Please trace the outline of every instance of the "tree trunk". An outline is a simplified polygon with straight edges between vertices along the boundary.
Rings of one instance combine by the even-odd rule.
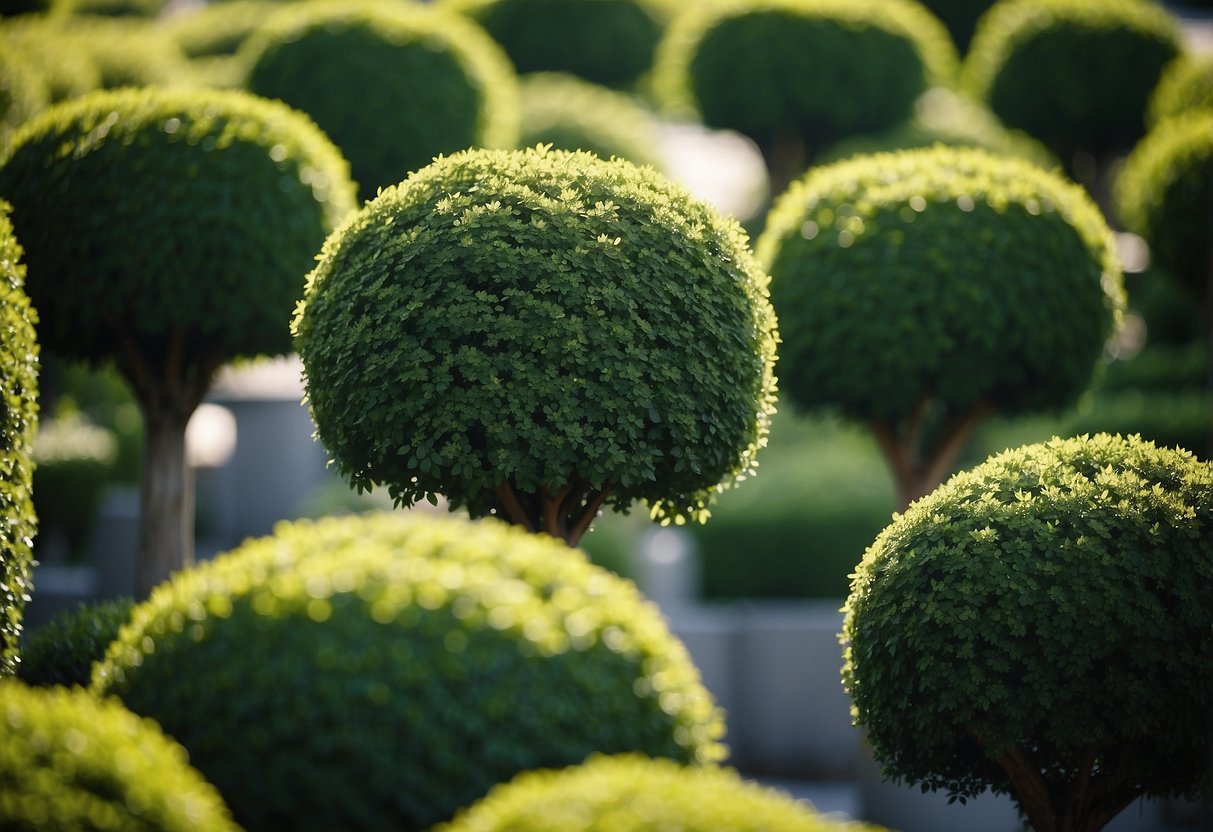
[[[194,563],[194,474],[187,464],[185,448],[185,430],[192,411],[187,413],[174,412],[172,408],[150,408],[144,407],[144,442],[141,484],[141,506],[137,584],[138,598],[145,598],[155,586],[167,579],[171,574]]]
[[[501,518],[532,532],[544,532],[575,547],[586,533],[609,494],[609,489],[593,489],[580,482],[570,483],[554,494],[545,489],[538,494],[521,493],[506,480],[494,489],[502,510]]]

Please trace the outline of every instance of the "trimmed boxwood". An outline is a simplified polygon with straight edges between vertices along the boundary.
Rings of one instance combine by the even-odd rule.
[[[11,832],[45,832],[49,830],[113,830],[117,832],[239,832],[217,792],[189,765],[185,751],[150,720],[140,719],[113,700],[97,701],[82,690],[32,688],[13,680],[0,682],[0,827]]]
[[[604,505],[625,511],[638,499],[667,521],[703,520],[715,492],[746,475],[765,440],[774,403],[775,320],[766,296],[766,275],[755,265],[740,226],[649,168],[541,147],[524,151],[469,151],[440,159],[368,204],[327,240],[294,324],[313,418],[340,472],[359,489],[382,485],[405,506],[440,494],[476,515],[496,513],[521,525],[576,542]]]
[[[22,261],[22,248],[13,233],[8,204],[0,200],[0,557],[0,677],[12,676],[16,669],[24,606],[29,597],[33,561],[32,546],[37,524],[32,502],[33,442],[38,423],[39,344],[35,329],[39,319],[24,289],[26,267]]]
[[[241,46],[236,58],[248,67],[243,87],[257,94],[281,100],[309,114],[345,153],[364,200],[374,197],[380,188],[394,185],[438,155],[473,147],[513,147],[517,136],[518,108],[515,73],[503,51],[482,29],[459,15],[409,3],[299,4],[275,14]]]
[[[1209,718],[1213,707],[1213,592],[1213,466],[1182,451],[1158,448],[1137,438],[1103,434],[1050,441],[1005,452],[954,478],[894,520],[875,541],[857,570],[845,609],[843,682],[885,775],[955,795],[974,796],[986,789],[1013,796],[1035,830],[1096,830],[1142,795],[1160,798],[1199,794],[1210,756]]]
[[[1106,342],[1118,325],[1125,296],[1110,232],[1098,209],[1078,186],[1025,161],[966,148],[938,147],[859,157],[811,170],[775,203],[757,247],[758,259],[771,275],[771,298],[781,322],[781,390],[804,410],[831,408],[872,428],[895,474],[900,507],[930,490],[948,474],[969,433],[987,414],[1058,410],[1073,402],[1089,385]]]
[[[495,785],[526,769],[575,764],[595,752],[636,752],[700,764],[721,758],[721,718],[681,643],[672,637],[659,613],[631,584],[589,563],[581,552],[497,521],[388,513],[279,524],[273,536],[247,542],[237,550],[176,576],[137,609],[94,677],[93,689],[155,719],[188,748],[194,764],[215,783],[246,830],[421,830],[450,817]]]
[[[93,665],[104,657],[109,646],[116,638],[120,629],[129,619],[134,603],[133,599],[124,597],[79,604],[76,608],[60,613],[38,628],[26,634],[21,643],[21,662],[16,676],[30,686],[49,686],[53,685],[86,687],[90,684]]]
[[[1194,110],[1213,110],[1213,53],[1185,53],[1166,66],[1150,98],[1147,111],[1147,124],[1152,127],[1169,117],[1186,114]]]
[[[583,764],[562,769],[524,772],[507,784],[495,787],[489,795],[434,832],[507,832],[524,829],[528,832],[680,832],[856,832],[875,832],[876,827],[826,818],[786,793],[745,780],[731,769],[712,767],[686,767],[669,760],[648,758],[638,755],[598,755]]]

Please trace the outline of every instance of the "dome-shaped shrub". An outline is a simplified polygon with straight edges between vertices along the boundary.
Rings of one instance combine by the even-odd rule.
[[[1196,299],[1208,299],[1210,272],[1210,218],[1213,214],[1213,111],[1199,110],[1161,122],[1137,145],[1127,159],[1116,181],[1117,212],[1127,227],[1149,241],[1153,260],[1181,282]]]
[[[635,99],[627,95],[587,82],[569,74],[544,72],[523,76],[520,80],[521,116],[520,146],[530,147],[543,143],[564,150],[584,150],[605,159],[617,156],[637,164],[651,164],[660,169],[662,163],[661,140],[653,114]]]
[[[43,78],[25,54],[18,50],[0,50],[0,152],[8,135],[11,131],[49,105],[49,93]]]
[[[418,830],[430,827],[524,769],[574,764],[592,753],[636,751],[686,762],[706,762],[722,756],[720,719],[685,650],[633,585],[588,562],[581,552],[495,521],[380,514],[279,525],[274,534],[173,578],[138,609],[94,677],[95,692],[118,695],[133,711],[153,717],[188,748],[193,762],[217,786],[246,830]]]
[[[781,323],[781,389],[803,409],[833,408],[873,428],[898,481],[900,505],[928,491],[946,476],[970,431],[991,411],[1011,414],[1060,408],[1074,401],[1090,382],[1105,343],[1115,329],[1125,299],[1110,232],[1098,210],[1078,186],[1024,161],[969,149],[942,147],[860,157],[811,170],[776,202],[757,246],[758,258],[771,275],[771,298]]]
[[[0,160],[0,196],[14,204],[12,220],[30,266],[27,290],[41,317],[39,337],[48,351],[98,364],[112,358],[134,393],[144,419],[141,593],[188,560],[192,551],[192,495],[185,486],[184,429],[219,365],[240,356],[289,352],[289,316],[326,234],[355,203],[346,162],[323,133],[300,112],[238,91],[142,89],[98,92],[55,106],[16,131],[11,152]]]
[[[23,609],[29,597],[32,563],[32,543],[36,528],[36,518],[31,500],[33,443],[38,421],[38,403],[39,347],[35,331],[37,316],[24,289],[25,267],[22,261],[22,249],[13,234],[8,204],[0,200],[0,390],[4,391],[0,399],[0,677],[11,676],[16,668]]]
[[[48,36],[63,50],[77,51],[88,58],[98,71],[100,87],[107,89],[136,86],[187,87],[195,84],[194,71],[184,53],[162,28],[153,22],[137,19],[120,19],[101,17],[52,18],[47,24]]]
[[[372,2],[352,4],[302,4],[272,16],[241,48],[237,57],[249,67],[244,86],[257,94],[279,99],[309,114],[345,153],[364,199],[373,197],[381,187],[392,186],[439,155],[475,146],[512,147],[517,137],[517,83],[507,57],[482,29],[458,15],[416,5]]]
[[[1147,113],[1148,124],[1153,127],[1166,118],[1185,114],[1195,110],[1213,110],[1213,54],[1207,53],[1196,54],[1186,53],[1168,64],[1150,98]]]
[[[764,152],[776,194],[789,178],[802,172],[807,158],[844,137],[891,128],[910,117],[916,99],[928,88],[950,82],[958,64],[955,49],[942,23],[919,4],[905,0],[746,0],[728,3],[704,3],[688,9],[669,26],[658,53],[654,84],[670,106],[694,108],[708,127],[735,130],[752,138]]]
[[[218,793],[189,765],[185,751],[150,720],[140,719],[115,701],[97,701],[81,690],[31,688],[15,681],[0,682],[0,827],[11,832],[46,832],[50,830],[114,830],[122,832],[238,832]]]
[[[115,639],[121,627],[129,620],[134,601],[126,597],[79,604],[76,608],[60,613],[44,624],[23,636],[17,677],[28,684],[35,686],[89,686],[93,665],[104,657],[109,646]]]
[[[651,67],[655,48],[674,9],[676,0],[439,0],[439,4],[469,16],[480,24],[505,50],[519,73],[558,72],[572,74],[594,83],[620,89],[633,87]]]
[[[81,49],[65,49],[59,26],[48,17],[32,15],[13,20],[4,20],[0,28],[0,50],[9,53],[18,54],[31,64],[42,79],[50,102],[58,102],[95,90],[101,86],[101,74],[97,64]]]
[[[845,609],[843,678],[858,719],[887,775],[963,796],[987,789],[1013,795],[1035,829],[1096,830],[1138,797],[1192,794],[1199,790],[1210,756],[1208,722],[1213,695],[1213,464],[1139,440],[1103,434],[1028,446],[1005,452],[954,478],[900,516],[878,537],[858,567]]]
[[[636,500],[648,502],[655,516],[680,521],[703,518],[714,493],[752,468],[773,410],[775,331],[764,275],[753,262],[741,227],[650,169],[579,153],[538,149],[523,151],[471,151],[438,160],[370,203],[328,239],[294,324],[313,418],[340,471],[358,488],[384,484],[397,502],[410,505],[439,493],[476,515],[499,512],[503,518],[576,542],[604,504],[625,511]]]
[[[1007,126],[1025,131],[1043,141],[1069,166],[1076,152],[1084,152],[1097,158],[1129,148],[1143,133],[1146,105],[1164,67],[1182,51],[1179,25],[1165,9],[1150,0],[1005,0],[994,5],[979,23],[962,70],[962,84],[971,95],[986,102]]]
[[[559,770],[528,771],[490,791],[489,795],[434,832],[501,832],[524,829],[528,832],[716,832],[860,832],[876,828],[827,819],[785,793],[741,779],[733,770],[714,767],[686,767],[670,761],[629,754],[612,756],[598,755],[582,764]]]

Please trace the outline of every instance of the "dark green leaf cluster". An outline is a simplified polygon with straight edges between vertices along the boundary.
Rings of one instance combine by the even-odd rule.
[[[967,51],[978,21],[988,8],[994,4],[994,0],[921,0],[921,2],[945,24],[958,49],[962,54]]]
[[[23,610],[31,589],[32,545],[37,526],[31,495],[33,468],[32,452],[38,417],[39,345],[36,335],[37,315],[24,290],[25,266],[21,261],[22,249],[14,235],[8,214],[9,206],[0,200],[0,677],[11,676],[15,671]]]
[[[584,150],[605,159],[617,156],[640,165],[649,164],[661,169],[660,135],[653,114],[635,98],[564,73],[540,72],[520,77],[521,121],[520,146],[529,147],[543,143],[562,150]]]
[[[915,101],[927,88],[952,81],[958,57],[942,23],[919,4],[901,0],[749,0],[733,3],[699,4],[674,20],[659,48],[654,82],[662,98],[673,106],[693,107],[709,127],[735,129],[767,147],[782,133],[800,137],[808,148],[820,149],[847,136],[891,128],[909,117]]]
[[[672,637],[658,611],[629,583],[589,563],[581,552],[496,521],[385,513],[279,525],[274,534],[176,576],[140,605],[94,676],[94,692],[117,695],[132,711],[153,717],[188,749],[193,762],[219,789],[242,827],[255,830],[420,830],[442,821],[522,770],[576,764],[593,753],[635,752],[701,764],[723,757],[721,718],[682,644]]]
[[[1059,408],[1072,402],[1088,385],[1107,339],[1116,329],[1124,302],[1122,278],[1109,231],[1099,211],[1078,186],[1027,162],[971,149],[940,147],[861,157],[813,169],[778,199],[756,248],[759,260],[772,276],[771,297],[781,322],[781,386],[793,402],[809,410],[832,405],[851,418],[899,424],[925,398],[959,409],[983,403],[1005,413]]]
[[[1023,130],[1041,140],[1068,163],[1074,152],[1083,151],[1097,156],[1129,147],[1143,134],[1147,102],[1164,67],[1182,51],[1179,27],[1168,11],[1149,0],[1010,0],[996,4],[981,20],[962,68],[962,86],[973,96],[986,102],[1007,126]]]
[[[1213,110],[1213,54],[1203,53],[1185,53],[1171,62],[1164,70],[1150,98],[1147,111],[1147,124],[1152,128],[1167,118],[1198,110]]]
[[[1213,592],[1213,464],[1133,438],[1102,434],[1031,445],[1005,452],[954,478],[899,516],[876,540],[857,569],[845,608],[843,677],[857,716],[887,774],[932,788],[973,796],[988,786],[1004,794],[1012,787],[992,756],[1019,748],[1054,786],[1077,777],[1084,756],[1109,792],[1128,786],[1158,797],[1198,790],[1211,750],[1207,722],[1213,700]]]
[[[831,832],[875,832],[876,827],[828,819],[783,792],[741,779],[732,769],[713,767],[686,767],[668,760],[628,755],[597,755],[581,765],[523,773],[507,784],[501,785],[450,823],[437,827],[434,832],[504,832],[522,829],[532,832],[646,832],[659,829],[668,832]]]
[[[120,629],[129,619],[134,603],[131,598],[117,598],[80,605],[76,608],[59,614],[42,626],[26,634],[21,645],[21,662],[16,676],[29,685],[38,686],[62,685],[87,687],[90,683],[93,665],[104,658],[107,649],[117,636]]]
[[[141,719],[114,701],[96,701],[83,690],[32,688],[15,681],[0,682],[0,828],[14,832],[43,832],[47,830],[112,830],[116,832],[239,832],[218,794],[189,764],[184,750],[149,720]]]
[[[394,185],[438,155],[476,146],[513,147],[517,133],[517,92],[514,71],[504,53],[481,28],[458,15],[418,5],[370,2],[350,4],[300,4],[273,16],[237,53],[249,70],[243,86],[255,93],[283,101],[309,114],[345,153],[364,199],[373,197],[380,188]]]
[[[290,351],[289,314],[303,291],[304,278],[327,232],[356,204],[346,164],[332,143],[305,116],[283,105],[234,91],[177,91],[146,89],[97,92],[52,108],[17,131],[11,154],[0,163],[0,195],[14,203],[13,223],[27,251],[30,296],[42,315],[39,337],[49,350],[96,362],[132,348],[160,361],[207,367],[239,355]]]
[[[506,51],[519,73],[560,72],[575,75],[591,82],[618,89],[632,88],[652,66],[654,52],[668,19],[672,5],[664,0],[440,0],[439,4],[469,16],[480,24]]]
[[[1213,111],[1197,109],[1159,123],[1130,153],[1117,179],[1115,192],[1117,212],[1127,227],[1149,241],[1153,261],[1178,279],[1198,299],[1207,297],[1211,220],[1213,213]]]
[[[609,495],[606,503],[622,510],[640,499],[666,520],[702,519],[714,492],[752,470],[774,408],[776,324],[767,297],[767,278],[754,263],[741,227],[649,168],[541,147],[525,151],[471,151],[438,160],[370,203],[327,241],[295,323],[313,417],[341,472],[359,488],[385,484],[397,502],[409,505],[438,493],[479,515],[497,508],[493,491],[504,482],[523,494],[555,493],[576,482]]]

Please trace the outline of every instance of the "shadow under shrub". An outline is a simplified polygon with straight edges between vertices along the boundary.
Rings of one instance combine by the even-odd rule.
[[[116,638],[120,629],[129,619],[134,603],[132,598],[114,598],[78,606],[56,616],[38,629],[28,632],[22,641],[17,677],[31,686],[86,686],[90,683],[93,665],[104,657],[109,646]]]

